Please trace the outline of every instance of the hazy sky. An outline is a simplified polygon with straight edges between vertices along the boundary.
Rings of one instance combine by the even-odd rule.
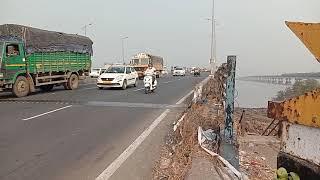
[[[87,35],[94,41],[94,66],[98,66],[106,62],[121,61],[121,36],[128,36],[125,45],[127,60],[137,52],[144,51],[163,56],[169,65],[183,65],[188,66],[208,64],[210,55],[210,23],[204,19],[210,17],[212,0],[28,0],[24,1],[18,0],[1,0],[1,9],[0,24],[13,23],[69,33],[85,34],[82,28],[85,24],[94,23],[87,30]],[[302,44],[284,24],[285,20],[295,21],[320,22],[320,0],[215,0],[216,4],[217,34],[217,51],[218,63],[226,62],[226,55],[238,55],[237,68],[238,75],[272,74],[290,72],[301,72],[320,71],[320,65]]]

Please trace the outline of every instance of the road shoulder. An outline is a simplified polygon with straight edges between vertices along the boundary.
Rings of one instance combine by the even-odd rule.
[[[136,150],[122,165],[113,175],[110,179],[115,180],[129,179],[134,180],[148,179],[152,179],[152,174],[153,168],[156,162],[160,156],[160,149],[165,143],[165,137],[167,133],[172,126],[173,122],[179,119],[184,110],[180,109],[176,109],[169,112],[168,114],[152,132],[142,143]]]

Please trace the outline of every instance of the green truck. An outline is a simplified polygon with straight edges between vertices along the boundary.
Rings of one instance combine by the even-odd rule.
[[[88,38],[83,36],[43,30],[35,28],[12,24],[7,24],[3,25],[0,25],[0,91],[10,91],[17,97],[27,96],[29,93],[34,92],[39,88],[44,91],[49,91],[55,86],[63,85],[66,90],[72,90],[78,88],[79,84],[79,80],[83,79],[88,76],[91,68],[92,44],[94,43]]]

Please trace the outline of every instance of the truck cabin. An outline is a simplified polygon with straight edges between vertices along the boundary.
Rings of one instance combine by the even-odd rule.
[[[11,77],[14,73],[14,71],[18,71],[25,70],[25,55],[22,41],[11,37],[0,37],[0,79],[10,79]]]
[[[140,80],[141,79],[144,77],[144,72],[148,66],[148,64],[152,63],[151,62],[151,59],[149,58],[135,58],[131,60],[131,64],[137,72]]]
[[[151,63],[149,58],[141,58],[137,59],[132,59],[131,61],[131,65],[144,65],[142,66],[147,65]]]
[[[132,59],[131,61],[131,65],[139,65],[139,59]]]
[[[145,68],[143,67],[135,67],[133,68],[137,71],[141,71],[141,72],[145,71]]]

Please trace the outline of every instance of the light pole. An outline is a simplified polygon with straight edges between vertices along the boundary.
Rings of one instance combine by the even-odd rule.
[[[123,65],[125,63],[124,50],[124,40],[129,38],[127,37],[127,35],[126,37],[122,37],[121,39],[122,49],[122,57]]]
[[[84,29],[84,34],[86,37],[87,27],[92,25],[92,23],[90,23],[85,25],[80,29]]]
[[[207,18],[206,20],[211,21],[211,45],[210,62],[209,60],[211,71],[211,75],[214,75],[216,66],[216,28],[215,11],[215,0],[213,0],[212,3],[212,16],[211,18]]]

